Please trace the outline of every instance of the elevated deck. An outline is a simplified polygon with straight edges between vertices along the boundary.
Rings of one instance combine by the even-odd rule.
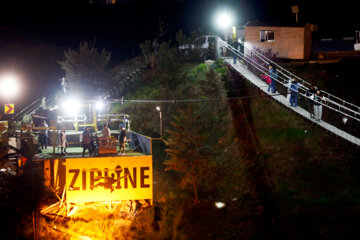
[[[67,154],[65,155],[61,155],[60,152],[60,148],[56,146],[56,151],[54,155],[53,150],[51,146],[50,146],[46,149],[40,149],[41,153],[36,154],[34,158],[34,161],[40,161],[50,159],[48,160],[55,159],[60,159],[79,158],[83,158],[82,156],[83,148],[81,147],[70,147],[65,150],[67,150]],[[126,148],[125,155],[121,155],[121,156],[126,156],[126,157],[133,156],[146,156],[147,154],[141,152],[137,152],[132,150],[128,148]],[[120,156],[120,155],[121,154],[106,154],[102,155],[96,155],[91,157],[103,157],[116,156]],[[86,149],[85,156],[90,158],[89,153]],[[119,147],[117,147],[117,151],[119,152]]]

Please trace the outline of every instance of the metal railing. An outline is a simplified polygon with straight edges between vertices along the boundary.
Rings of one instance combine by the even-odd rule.
[[[268,58],[254,49],[241,42],[240,43],[243,48],[243,52],[236,49],[218,37],[217,46],[217,57],[228,58],[236,56],[238,59],[242,60],[245,67],[259,78],[262,75],[269,75],[268,65],[270,64],[276,67],[278,74],[278,78],[276,79],[277,91],[285,97],[289,97],[290,78],[295,78],[300,84],[298,91],[298,105],[307,111],[309,120],[311,115],[310,112],[314,111],[310,107],[309,102],[311,101],[310,97],[307,93],[311,84],[302,79],[281,66]],[[320,102],[323,108],[322,120],[334,127],[334,128],[342,130],[340,131],[334,131],[340,134],[342,131],[357,138],[360,138],[360,107],[357,106],[331,94],[324,91],[321,91],[324,97],[324,101]],[[265,80],[263,86],[263,87],[267,87]]]

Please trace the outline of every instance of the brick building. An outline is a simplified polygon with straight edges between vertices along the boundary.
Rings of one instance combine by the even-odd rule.
[[[244,27],[244,39],[245,45],[252,47],[259,48],[263,51],[270,49],[277,53],[279,58],[296,59],[308,59],[311,57],[312,41],[312,36],[311,32],[315,30],[315,26],[308,23],[304,24],[296,23],[290,23],[290,24],[263,22],[256,21],[254,22],[248,22]]]

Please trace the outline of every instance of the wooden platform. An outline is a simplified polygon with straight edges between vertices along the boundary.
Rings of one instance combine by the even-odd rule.
[[[71,147],[67,148],[67,152],[69,152],[65,155],[61,155],[60,152],[60,148],[56,146],[56,152],[54,155],[52,147],[48,147],[47,149],[40,149],[41,153],[36,154],[34,158],[35,162],[36,160],[55,159],[76,158],[82,158],[83,147]],[[133,151],[127,148],[125,152],[127,154],[123,156],[145,156],[146,154],[138,152]],[[93,157],[110,156],[118,156],[119,148],[118,146],[116,147],[117,153],[113,154],[109,154],[97,155]],[[87,150],[85,153],[85,157],[89,157],[89,154]]]

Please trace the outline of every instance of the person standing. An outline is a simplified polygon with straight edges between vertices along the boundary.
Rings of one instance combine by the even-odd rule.
[[[45,128],[40,130],[40,141],[41,149],[44,149],[44,146],[46,150],[47,149],[48,141],[48,125],[44,119],[43,121],[40,126],[40,127]]]
[[[240,45],[238,41],[235,38],[231,44],[231,46],[235,49],[232,49],[231,53],[232,51],[233,60],[233,64],[236,64],[237,54],[238,54],[239,46]]]
[[[267,75],[262,74],[261,77],[261,79],[265,80],[268,85],[268,92],[270,92],[271,86],[271,82],[272,84],[271,78]]]
[[[60,141],[61,151],[61,155],[63,155],[67,154],[66,147],[67,149],[67,143],[65,131],[65,128],[62,128],[60,134]]]
[[[289,78],[289,79],[286,85],[287,89],[287,99],[289,102],[290,104],[290,94],[291,90],[290,90],[293,79],[294,78]]]
[[[109,138],[111,135],[111,131],[109,127],[108,128],[108,124],[104,124],[104,126],[102,130],[102,137],[105,138]]]
[[[300,85],[296,80],[294,77],[290,87],[290,103],[292,107],[297,107],[298,97],[299,89],[299,85]]]
[[[307,90],[306,95],[308,98],[308,110],[310,114],[310,117],[313,118],[314,118],[314,104],[313,97],[316,93],[316,89],[314,85],[311,85],[309,89]]]
[[[90,157],[92,153],[91,146],[91,141],[92,139],[91,134],[89,128],[90,127],[86,127],[83,133],[82,145],[83,149],[82,157],[86,156],[85,155],[85,152],[87,148],[89,152]]]
[[[319,89],[317,89],[315,94],[313,98],[314,100],[314,117],[316,121],[321,121],[322,115],[322,103],[324,99],[324,98],[321,93]]]
[[[119,151],[120,155],[125,155],[125,144],[127,139],[126,134],[126,133],[125,129],[123,125],[120,125],[120,131],[118,139],[119,141],[119,149],[120,147]]]
[[[271,90],[272,90],[272,93],[276,93],[276,82],[278,78],[278,73],[276,69],[273,65],[269,64],[269,73],[271,80],[271,84],[269,85]]]

